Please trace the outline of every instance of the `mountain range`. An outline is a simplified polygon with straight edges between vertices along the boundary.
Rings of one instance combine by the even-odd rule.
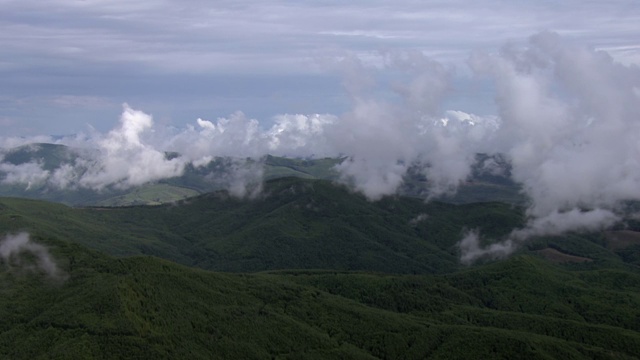
[[[459,242],[466,230],[479,228],[485,245],[501,239],[528,222],[521,200],[477,202],[488,185],[502,189],[499,194],[519,194],[505,177],[477,172],[469,182],[465,198],[426,201],[408,187],[405,195],[388,196],[374,202],[329,178],[336,159],[291,159],[271,157],[264,160],[266,181],[253,196],[237,197],[227,190],[197,188],[205,176],[187,171],[185,177],[150,185],[179,187],[189,182],[196,196],[150,205],[108,206],[80,206],[16,197],[0,197],[0,357],[12,359],[54,358],[227,359],[425,359],[512,358],[535,359],[636,359],[640,351],[640,222],[632,217],[609,230],[533,238],[508,259],[483,258],[471,265],[461,264]],[[44,149],[42,168],[68,157]],[[212,171],[226,161],[220,158],[209,165]],[[4,161],[23,161],[5,154]],[[426,181],[415,175],[414,182]]]
[[[124,187],[109,185],[96,189],[66,180],[61,181],[54,175],[57,171],[68,176],[67,172],[73,172],[74,177],[79,177],[98,161],[95,152],[89,149],[81,149],[58,144],[35,143],[2,150],[0,156],[0,195],[46,200],[77,206],[108,206],[153,205],[168,203],[213,191],[230,188],[239,181],[250,188],[258,186],[260,182],[281,177],[297,177],[305,179],[339,180],[339,174],[334,168],[346,158],[292,158],[269,156],[258,159],[238,159],[227,157],[212,158],[209,162],[201,164],[188,163],[180,176],[168,177],[135,186]],[[507,163],[500,158],[479,154],[471,176],[468,181],[460,185],[457,192],[441,198],[447,202],[462,203],[485,201],[500,201],[520,204],[526,200],[519,192],[519,187],[509,179]],[[398,194],[423,198],[428,197],[427,178],[416,169],[410,169]],[[488,172],[482,166],[489,162],[498,167]],[[175,153],[165,153],[168,159],[180,156]],[[241,178],[233,176],[241,172]]]

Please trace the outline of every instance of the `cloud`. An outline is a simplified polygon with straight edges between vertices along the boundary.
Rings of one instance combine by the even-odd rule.
[[[487,75],[495,81],[497,93],[496,99],[502,124],[496,134],[498,152],[505,154],[512,166],[512,178],[521,184],[532,201],[527,213],[531,220],[525,229],[516,231],[510,236],[515,240],[574,230],[593,230],[610,225],[620,218],[614,214],[621,201],[640,199],[640,143],[637,138],[640,128],[640,98],[637,91],[640,86],[640,68],[616,63],[607,53],[569,44],[556,34],[545,32],[531,37],[527,47],[506,46],[499,55],[475,54],[471,60],[471,65],[478,73]],[[460,244],[464,259],[478,249],[467,246],[474,243],[472,233]],[[494,249],[496,253],[505,252],[502,247]],[[578,209],[594,209],[585,212]]]
[[[50,172],[42,168],[42,164],[36,162],[32,162],[16,165],[2,162],[0,165],[0,172],[5,174],[0,183],[4,184],[15,185],[20,184],[26,186],[26,190],[28,190],[34,185],[44,184],[50,175]]]
[[[637,31],[640,15],[632,0],[615,0],[604,2],[565,1],[552,5],[530,1],[508,3],[494,0],[474,1],[467,0],[419,2],[411,0],[398,0],[392,5],[383,1],[331,2],[330,6],[323,2],[260,1],[252,0],[242,2],[189,0],[142,1],[130,2],[50,0],[45,7],[37,0],[6,1],[2,2],[3,17],[0,44],[4,55],[0,62],[0,92],[20,97],[35,97],[32,104],[4,107],[0,100],[0,113],[16,121],[2,133],[24,135],[44,131],[57,134],[77,133],[88,123],[104,132],[119,104],[127,101],[181,128],[199,116],[221,116],[240,110],[268,121],[268,117],[282,112],[307,114],[328,112],[338,114],[345,110],[337,80],[327,76],[323,68],[318,66],[318,58],[339,59],[346,53],[377,62],[381,50],[408,50],[419,51],[439,61],[462,66],[471,49],[494,49],[496,45],[508,40],[520,41],[539,29],[555,29],[573,41],[610,50],[615,59],[638,60]],[[478,94],[462,100],[468,103],[480,102]],[[483,113],[487,111],[466,107],[461,110]],[[271,98],[283,93],[279,105]],[[239,95],[229,95],[240,87]],[[68,96],[86,97],[74,100]],[[70,107],[77,100],[80,106]]]
[[[508,239],[501,242],[489,244],[483,248],[481,244],[480,233],[476,230],[471,230],[466,232],[462,239],[458,244],[461,254],[460,261],[464,264],[470,264],[480,258],[487,257],[495,259],[496,258],[506,257],[514,251],[516,247],[512,240]]]
[[[525,227],[520,229],[515,229],[502,241],[494,242],[483,247],[481,243],[480,234],[478,230],[467,231],[458,245],[461,252],[461,263],[469,264],[480,258],[503,258],[513,253],[525,242],[531,238],[552,235],[557,235],[569,232],[591,232],[606,229],[621,220],[620,216],[609,210],[597,209],[585,211],[576,208],[568,211],[560,211],[556,210],[544,216],[531,218]]]
[[[458,111],[449,111],[442,117],[441,103],[450,91],[453,70],[416,51],[403,52],[385,51],[380,69],[370,69],[354,55],[336,65],[345,76],[345,86],[349,89],[352,106],[350,111],[342,115],[320,114],[286,114],[274,116],[271,127],[264,129],[258,121],[238,112],[212,121],[200,118],[183,130],[155,125],[152,117],[125,104],[119,126],[104,135],[94,130],[87,135],[63,138],[58,142],[90,150],[56,169],[43,171],[41,164],[35,163],[4,167],[4,181],[16,183],[24,180],[43,182],[56,188],[79,187],[101,190],[110,187],[121,189],[182,175],[187,164],[199,167],[205,166],[217,157],[231,157],[235,159],[226,177],[215,176],[211,179],[231,187],[235,184],[253,184],[259,171],[246,171],[260,165],[259,159],[266,155],[296,156],[347,157],[337,168],[343,181],[352,185],[372,200],[395,193],[403,182],[408,169],[412,167],[424,172],[430,180],[432,195],[454,191],[457,185],[469,175],[478,145],[494,132],[496,120]],[[376,82],[375,78],[387,70],[401,75],[397,80]],[[240,165],[245,158],[252,158],[255,163]],[[169,158],[164,151],[174,152],[179,156]],[[243,193],[237,189],[233,193]]]
[[[427,219],[428,219],[429,215],[425,213],[420,213],[409,221],[409,225],[413,226],[414,227],[418,225],[421,222]]]
[[[24,232],[13,235],[6,235],[0,242],[0,258],[5,265],[11,267],[17,267],[21,270],[34,271],[42,271],[50,277],[57,280],[64,280],[66,276],[63,271],[59,269],[54,259],[51,255],[46,247],[30,240],[29,234]],[[24,256],[26,254],[33,256],[34,260]]]
[[[483,130],[489,122],[479,121],[473,124],[460,117],[463,112],[447,114],[443,122],[441,115],[443,102],[452,89],[452,74],[454,70],[439,63],[419,52],[390,52],[385,52],[382,70],[373,70],[351,58],[344,64],[348,82],[357,84],[348,88],[352,101],[352,109],[341,117],[327,132],[332,148],[347,156],[347,160],[337,167],[344,181],[353,185],[371,199],[378,199],[382,196],[392,194],[400,187],[409,168],[418,167],[429,178],[431,195],[437,195],[452,191],[470,175],[470,167],[475,158],[475,154],[491,131]],[[368,73],[372,71],[384,71],[398,74],[394,81],[388,82],[376,82],[376,76]]]
[[[259,72],[311,72],[312,54],[336,49],[354,51],[362,54],[388,48],[425,49],[433,56],[445,54],[443,60],[462,61],[469,49],[492,46],[505,40],[505,35],[518,40],[539,29],[560,29],[569,36],[596,41],[599,46],[634,46],[639,15],[630,0],[622,0],[587,4],[573,0],[549,6],[533,2],[457,1],[423,3],[407,0],[397,1],[393,6],[381,1],[324,4],[311,2],[306,3],[246,1],[241,5],[227,1],[212,3],[199,0],[181,1],[140,1],[135,3],[94,1],[53,1],[45,8],[36,0],[3,1],[4,14],[2,48],[10,54],[7,67],[28,68],[52,67],[70,69],[80,65],[84,68],[105,69],[101,66],[117,68],[143,66],[154,73]]]
[[[177,129],[155,124],[151,116],[125,105],[119,126],[106,134],[92,133],[86,138],[70,139],[96,149],[95,155],[47,173],[35,162],[18,166],[3,165],[4,181],[46,181],[55,186],[81,186],[99,190],[106,187],[125,188],[183,174],[187,165],[204,167],[217,157],[233,157],[228,174],[211,174],[237,194],[251,194],[259,174],[260,158],[267,154],[294,156],[340,156],[346,159],[336,167],[342,180],[373,200],[395,193],[402,184],[409,168],[426,175],[431,196],[453,192],[470,174],[478,153],[499,154],[509,163],[511,176],[519,183],[531,202],[527,210],[528,226],[513,232],[507,243],[499,243],[490,249],[478,246],[479,233],[471,232],[460,244],[465,259],[475,259],[474,253],[509,253],[529,237],[547,235],[540,230],[540,224],[556,233],[575,230],[586,230],[585,221],[594,221],[593,230],[609,225],[621,216],[617,209],[620,201],[640,199],[640,143],[636,136],[640,131],[640,68],[617,62],[608,53],[568,40],[555,33],[543,32],[530,37],[526,43],[512,41],[497,51],[475,52],[468,61],[469,69],[475,77],[487,80],[495,91],[496,116],[482,116],[459,110],[448,110],[442,107],[460,86],[456,81],[461,68],[441,63],[420,50],[336,51],[322,65],[343,76],[349,109],[342,114],[284,114],[273,117],[268,125],[239,112],[212,120],[199,118],[185,129]],[[489,172],[499,170],[490,160],[481,165]],[[413,22],[412,12],[404,9],[401,15]],[[164,151],[175,151],[179,156],[169,158]],[[358,29],[337,29],[349,33]]]
[[[140,111],[134,110],[125,104],[123,113],[120,122],[120,127],[109,132],[106,137],[98,141],[98,158],[93,162],[85,163],[87,170],[78,181],[79,185],[99,190],[111,184],[117,188],[126,188],[165,178],[180,176],[184,170],[185,162],[182,158],[168,159],[165,153],[145,144],[141,138],[147,130],[151,129],[153,122],[152,117]]]
[[[209,175],[208,180],[230,190],[235,195],[252,195],[260,189],[263,163],[259,160],[267,154],[299,156],[330,156],[338,154],[330,150],[324,131],[338,120],[334,115],[280,115],[274,118],[274,125],[266,130],[261,129],[257,120],[248,118],[240,111],[214,122],[198,118],[195,123],[182,131],[155,125],[152,116],[125,104],[117,127],[105,134],[95,131],[54,140],[48,137],[6,138],[1,142],[11,149],[36,141],[65,144],[72,147],[73,154],[54,169],[45,169],[45,163],[40,159],[21,164],[0,161],[0,181],[7,184],[22,184],[28,191],[34,185],[63,189],[68,188],[86,188],[100,191],[107,188],[124,189],[160,180],[183,175],[188,163],[198,168],[204,167],[217,158],[227,158],[224,167]],[[167,152],[178,154],[169,156]],[[40,149],[36,147],[27,151]]]
[[[278,115],[274,119],[274,124],[265,134],[268,141],[268,151],[274,155],[311,156],[330,156],[335,155],[335,151],[331,149],[326,132],[339,121],[339,117],[328,114],[313,114],[309,115],[295,114]]]
[[[240,159],[227,159],[225,162],[225,170],[220,174],[209,174],[210,180],[219,184],[223,187],[228,190],[231,195],[241,198],[248,198],[252,199],[257,197],[262,190],[263,172],[264,174],[263,164],[260,162],[248,161]]]
[[[529,212],[534,215],[546,214],[557,208],[568,209],[578,206],[610,207],[620,200],[638,198],[637,188],[640,178],[638,159],[639,144],[635,136],[640,127],[637,115],[640,111],[640,99],[634,89],[640,86],[640,69],[635,66],[622,66],[605,53],[569,45],[554,33],[542,33],[531,38],[529,48],[522,51],[506,49],[504,55],[498,58],[485,58],[496,81],[500,114],[503,124],[499,131],[501,149],[512,161],[514,179],[524,184],[528,193],[536,202]]]
[[[169,150],[179,152],[193,162],[205,157],[216,156],[259,157],[267,152],[267,143],[262,133],[257,120],[248,118],[241,112],[237,112],[226,118],[218,118],[216,122],[201,119],[197,120],[198,128],[190,126],[184,131],[174,135],[167,144]]]

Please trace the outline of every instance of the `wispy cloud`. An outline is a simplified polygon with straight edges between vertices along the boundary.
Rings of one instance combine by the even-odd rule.
[[[66,274],[59,268],[47,247],[31,240],[29,233],[6,234],[0,241],[0,263],[10,268],[15,268],[21,271],[39,271],[43,272],[51,278],[55,280],[65,280]],[[25,253],[31,257],[24,257]]]
[[[83,96],[107,99],[111,105],[127,101],[167,117],[182,125],[194,116],[196,109],[214,111],[213,116],[221,116],[235,110],[259,112],[263,116],[293,111],[288,108],[277,109],[273,105],[289,105],[285,102],[258,103],[259,98],[247,93],[258,87],[264,88],[269,95],[285,89],[288,97],[301,92],[301,82],[313,83],[302,88],[318,104],[301,107],[316,112],[337,112],[339,103],[329,97],[339,97],[337,86],[332,87],[332,96],[320,89],[320,80],[312,77],[327,70],[318,66],[319,59],[338,58],[348,51],[362,60],[388,50],[418,51],[436,60],[464,68],[464,62],[471,50],[478,49],[493,49],[506,40],[520,41],[532,33],[542,30],[555,30],[572,41],[599,48],[610,49],[612,55],[630,64],[638,59],[637,24],[640,20],[640,12],[633,1],[586,2],[568,1],[553,4],[530,1],[506,2],[497,0],[471,1],[466,0],[417,2],[408,0],[397,1],[392,4],[384,1],[331,2],[251,1],[242,2],[189,0],[139,1],[72,1],[4,0],[0,17],[0,73],[4,76],[0,91],[18,96]],[[43,101],[36,106],[55,118],[63,133],[79,130],[80,117],[96,128],[105,118],[102,109],[84,110],[61,109]],[[238,85],[240,76],[266,74],[275,77],[275,81],[256,79],[246,86],[238,105],[212,105],[210,92],[223,93],[230,82]],[[0,114],[18,119],[24,129],[43,126],[42,114],[33,114],[32,107],[23,106],[16,109],[0,109]],[[299,81],[284,86],[280,76],[300,76]],[[181,82],[178,76],[190,76]],[[219,76],[237,77],[225,80]]]

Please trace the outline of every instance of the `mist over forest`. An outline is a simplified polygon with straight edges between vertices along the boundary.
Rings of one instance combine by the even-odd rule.
[[[7,13],[1,16],[0,95],[0,357],[14,359],[50,358],[409,359],[438,358],[637,359],[640,349],[640,64],[637,40],[638,7],[634,2],[543,4],[452,1],[426,5],[407,1],[342,4],[262,3],[148,2],[55,1],[45,4],[0,0]]]
[[[489,78],[494,85],[497,116],[482,116],[443,108],[444,100],[456,91],[452,82],[454,70],[417,52],[389,52],[381,54],[382,68],[374,72],[352,55],[331,65],[342,74],[352,108],[343,114],[277,115],[270,127],[263,127],[258,120],[248,118],[240,112],[213,121],[199,118],[185,129],[165,128],[154,123],[152,116],[125,104],[118,126],[106,133],[93,132],[60,138],[2,138],[5,154],[20,145],[43,141],[70,146],[79,153],[57,168],[45,169],[39,159],[17,164],[5,161],[0,164],[3,184],[43,184],[54,189],[81,188],[99,191],[108,187],[122,189],[183,175],[187,166],[202,167],[218,157],[232,157],[234,165],[225,170],[226,186],[239,196],[247,195],[247,187],[262,181],[263,170],[261,160],[268,155],[302,158],[344,158],[335,168],[339,182],[346,183],[373,201],[398,192],[410,169],[426,177],[428,198],[456,192],[459,186],[470,178],[478,154],[498,155],[507,160],[511,177],[530,201],[527,227],[516,230],[498,246],[484,250],[477,245],[479,234],[472,231],[462,239],[463,248],[471,252],[465,258],[489,252],[508,254],[531,234],[557,234],[576,230],[605,228],[621,220],[621,203],[637,199],[640,176],[638,162],[637,115],[640,111],[639,95],[640,71],[637,66],[617,63],[607,53],[573,45],[550,31],[531,36],[525,45],[506,44],[497,54],[478,51],[472,53],[467,65],[475,76]],[[377,73],[385,71],[403,73],[405,81],[380,82],[376,80]],[[484,162],[488,172],[494,163]]]

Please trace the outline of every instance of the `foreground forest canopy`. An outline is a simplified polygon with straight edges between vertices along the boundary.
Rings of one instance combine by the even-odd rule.
[[[268,181],[258,197],[242,200],[223,190],[160,206],[74,208],[44,201],[13,198],[0,198],[0,232],[3,236],[0,281],[0,357],[15,359],[48,358],[257,358],[360,358],[364,359],[493,358],[634,359],[640,352],[640,239],[638,224],[633,219],[605,232],[577,233],[531,239],[508,259],[483,258],[473,265],[461,265],[459,242],[467,228],[480,229],[487,243],[498,240],[525,223],[524,210],[516,205],[495,202],[454,204],[397,196],[373,202],[329,181],[286,177]]]

